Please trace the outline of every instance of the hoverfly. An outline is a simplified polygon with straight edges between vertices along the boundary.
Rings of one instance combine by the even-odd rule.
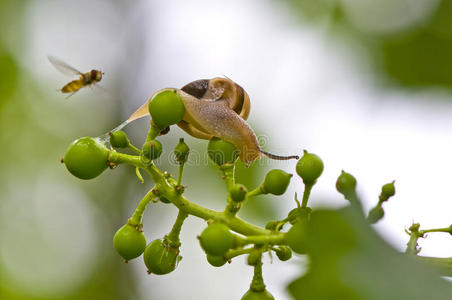
[[[82,88],[88,86],[92,86],[98,82],[102,79],[103,72],[93,69],[89,72],[83,73],[63,62],[56,58],[52,56],[48,56],[49,60],[56,69],[65,74],[70,75],[76,75],[80,76],[79,79],[73,80],[62,87],[61,90],[62,93],[72,93],[66,98],[68,98],[74,94]]]

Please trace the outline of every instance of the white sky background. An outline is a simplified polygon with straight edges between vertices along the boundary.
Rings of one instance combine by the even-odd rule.
[[[452,223],[450,212],[452,208],[451,174],[452,166],[452,102],[449,94],[431,90],[425,91],[383,90],[374,83],[370,68],[366,66],[363,54],[326,34],[321,27],[302,26],[289,9],[274,1],[174,1],[137,1],[138,5],[125,19],[114,18],[118,12],[110,11],[105,4],[86,1],[86,7],[69,1],[49,2],[31,7],[31,35],[30,60],[37,71],[52,79],[61,78],[44,61],[47,54],[61,56],[82,69],[92,66],[105,66],[105,85],[108,89],[108,70],[111,74],[126,63],[129,50],[115,47],[128,39],[128,30],[138,27],[145,33],[143,43],[146,55],[130,84],[128,99],[136,99],[136,103],[122,103],[124,118],[157,89],[170,86],[179,87],[193,80],[226,75],[244,87],[251,97],[252,108],[249,121],[272,140],[266,150],[280,154],[295,154],[304,149],[319,155],[325,163],[324,173],[313,190],[311,206],[326,204],[338,206],[347,204],[338,197],[334,184],[342,168],[357,177],[359,190],[367,210],[375,204],[382,185],[395,179],[397,195],[385,204],[386,216],[375,228],[393,245],[402,252],[409,237],[403,232],[413,221],[420,222],[423,228],[444,227]],[[247,289],[252,275],[252,268],[245,266],[241,257],[225,268],[214,268],[207,264],[199,246],[193,238],[205,227],[201,221],[190,218],[182,232],[182,250],[184,258],[176,271],[164,277],[146,276],[141,260],[135,264],[143,299],[150,299],[151,295],[167,295],[167,299],[239,299]],[[283,263],[276,261],[271,265],[267,262],[264,266],[264,275],[269,291],[278,299],[288,299],[285,289],[286,284],[298,274],[299,266],[296,262]],[[426,240],[421,241],[422,255],[451,256],[452,239],[445,235],[431,234]],[[54,15],[48,20],[44,17],[64,9],[73,11],[75,16],[83,16],[83,22],[77,17]],[[287,195],[304,190],[301,181],[294,178]],[[282,212],[292,209],[291,196],[280,202]],[[279,165],[272,163],[272,167],[279,167],[294,173],[287,163]],[[96,46],[91,53],[86,53],[86,42]],[[75,35],[64,37],[63,33],[75,28]],[[111,26],[118,28],[114,35],[107,33]],[[95,21],[97,31],[87,22],[88,18]],[[120,64],[110,68],[119,60]]]

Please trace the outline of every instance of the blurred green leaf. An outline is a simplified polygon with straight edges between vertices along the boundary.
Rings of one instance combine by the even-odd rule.
[[[432,269],[405,254],[397,252],[377,235],[358,210],[350,207],[339,210],[318,210],[313,212],[308,231],[308,254],[311,261],[309,270],[306,274],[291,283],[288,288],[290,292],[295,299],[400,299],[449,299],[452,294],[452,285],[444,280]]]
[[[18,69],[17,65],[12,56],[5,52],[1,50],[0,46],[0,79],[1,77],[0,84],[0,110],[5,102],[11,97],[16,88],[17,83],[18,79]]]

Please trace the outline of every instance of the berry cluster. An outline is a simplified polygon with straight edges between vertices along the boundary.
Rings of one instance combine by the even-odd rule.
[[[162,153],[162,145],[156,138],[171,126],[181,121],[185,111],[184,106],[178,94],[168,90],[154,95],[149,104],[149,111],[152,117],[151,126],[146,140],[141,149],[133,146],[123,131],[110,132],[109,143],[114,149],[110,148],[98,138],[84,137],[73,142],[66,152],[63,161],[70,173],[81,179],[91,179],[97,177],[109,167],[113,168],[121,164],[128,164],[136,167],[138,177],[142,180],[140,170],[146,171],[156,184],[143,198],[133,214],[113,237],[113,247],[125,261],[133,260],[143,254],[144,262],[150,274],[163,275],[174,271],[181,259],[180,250],[181,245],[179,237],[184,220],[190,215],[204,219],[208,224],[198,237],[200,245],[206,255],[207,263],[219,268],[239,255],[247,255],[247,263],[254,268],[254,274],[249,289],[242,298],[246,300],[255,299],[275,299],[267,290],[262,275],[262,254],[273,253],[282,261],[288,261],[292,256],[292,251],[299,254],[309,253],[310,246],[306,238],[311,212],[308,202],[313,187],[323,172],[324,166],[320,157],[305,150],[295,167],[296,172],[303,182],[305,187],[301,204],[295,195],[296,207],[290,211],[285,219],[269,221],[264,228],[253,225],[237,217],[237,213],[250,198],[263,194],[271,194],[279,197],[284,194],[293,176],[282,170],[274,169],[268,172],[260,186],[250,190],[243,185],[235,182],[234,170],[238,155],[236,147],[229,142],[215,137],[210,140],[207,147],[208,155],[220,171],[228,189],[224,211],[214,211],[191,202],[183,196],[184,188],[182,181],[183,169],[189,155],[189,148],[182,138],[174,150],[175,159],[180,168],[177,178],[159,169],[154,162]],[[142,229],[142,218],[145,208],[151,201],[172,204],[178,208],[179,212],[170,232],[162,238],[147,242]],[[354,206],[360,205],[356,190],[357,181],[352,175],[342,171],[336,182],[336,189]],[[382,204],[395,194],[394,181],[383,186],[378,205],[369,212],[368,221],[373,224],[384,216]],[[418,227],[409,229],[417,234],[418,239],[423,233]],[[136,155],[131,155],[118,152],[119,149],[128,149]],[[289,223],[291,228],[283,230]]]

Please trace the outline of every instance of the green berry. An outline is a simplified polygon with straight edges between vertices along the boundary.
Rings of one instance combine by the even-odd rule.
[[[158,275],[162,275],[167,274],[173,271],[177,266],[181,258],[179,255],[179,249],[177,248],[170,247],[160,239],[158,239],[151,242],[146,248],[144,252],[144,261],[149,273],[153,273]]]
[[[139,256],[144,252],[146,245],[146,240],[144,234],[134,226],[127,224],[119,229],[115,234],[113,240],[113,244],[114,248],[118,253],[121,256],[127,261],[135,258]]]
[[[244,295],[241,299],[242,300],[274,300],[274,297],[266,290],[258,292],[259,291],[254,291],[251,289],[249,289]]]
[[[302,158],[298,162],[296,166],[296,172],[302,179],[305,184],[314,184],[318,178],[319,178],[323,171],[324,167],[323,163],[319,156],[315,155],[316,154],[309,153],[305,150]]]
[[[130,144],[130,142],[125,132],[123,131],[114,131],[116,132],[111,132],[109,133],[110,137],[110,143],[112,147],[117,148],[125,148],[129,146]]]
[[[240,202],[244,200],[247,193],[247,190],[245,186],[241,184],[234,184],[234,185],[230,191],[230,195],[232,200],[235,202]]]
[[[149,105],[149,111],[153,121],[159,128],[163,129],[171,125],[177,124],[184,117],[185,111],[185,107],[183,103],[182,99],[178,94],[176,90],[167,90],[169,89],[156,93],[151,99]]]
[[[261,251],[257,250],[252,250],[249,254],[247,258],[247,262],[249,264],[247,265],[254,266],[260,263],[261,261],[262,255]]]
[[[395,195],[395,191],[394,180],[393,182],[383,185],[381,192],[381,196],[384,200],[385,201],[389,198]]]
[[[305,221],[300,220],[294,224],[285,235],[284,240],[287,245],[295,252],[299,254],[306,254],[307,250],[307,225]]]
[[[352,194],[356,192],[355,191],[357,183],[356,179],[350,174],[343,171],[342,171],[340,176],[338,178],[336,183],[336,187],[337,191],[347,197],[347,196]]]
[[[302,207],[299,207],[292,209],[288,214],[287,218],[290,224],[292,224],[292,225],[299,221],[300,219],[304,219],[304,220],[308,219],[312,209],[308,207],[300,208]]]
[[[227,163],[231,163],[235,162],[238,157],[238,152],[236,148],[233,144],[220,139],[215,137],[213,137],[208,144],[208,154],[211,160],[219,166],[223,165]]]
[[[368,220],[370,224],[374,224],[378,222],[379,220],[383,218],[384,214],[384,212],[383,208],[379,205],[378,205],[369,211]]]
[[[279,223],[278,219],[273,221],[266,222],[268,223],[265,225],[265,229],[270,230],[275,230],[276,228]]]
[[[292,252],[290,248],[285,246],[279,246],[279,247],[275,249],[276,254],[277,256],[281,261],[285,261],[289,260],[292,256]]]
[[[178,145],[175,146],[174,152],[176,159],[177,162],[181,164],[183,164],[187,161],[189,153],[189,149],[190,150],[187,144],[185,143],[183,138],[180,138]]]
[[[71,174],[81,179],[85,179],[85,180],[94,178],[101,174],[107,167],[108,149],[102,144],[95,139],[90,137],[84,137],[74,141],[67,150],[63,159],[64,163]]]
[[[290,182],[290,180],[293,175],[287,173],[282,170],[276,169],[272,169],[274,170],[269,171],[266,176],[263,184],[263,188],[265,193],[270,193],[276,195],[282,195],[286,190]]]
[[[227,226],[221,223],[212,223],[202,232],[199,238],[202,247],[206,253],[212,255],[217,256],[221,256],[225,255],[228,250],[234,247],[235,242],[233,234],[229,230]]]
[[[148,143],[144,145],[142,151],[142,155],[146,158],[150,160],[154,160],[158,158],[162,153],[162,144],[157,140],[153,140]]]
[[[227,261],[223,256],[216,256],[208,254],[206,256],[208,263],[215,267],[220,267],[224,265]]]

